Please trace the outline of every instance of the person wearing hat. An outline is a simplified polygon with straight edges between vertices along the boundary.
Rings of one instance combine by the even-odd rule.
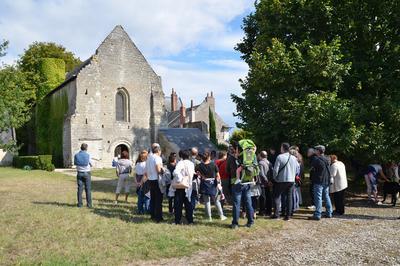
[[[328,159],[324,155],[325,151],[325,147],[323,145],[319,145],[314,148],[315,150],[315,155],[311,161],[311,168],[310,175],[313,185],[313,189],[315,209],[313,216],[308,219],[313,220],[319,221],[322,216],[322,202],[324,199],[326,209],[325,218],[332,218],[332,208],[331,201],[329,195],[329,188],[331,180],[330,167]]]

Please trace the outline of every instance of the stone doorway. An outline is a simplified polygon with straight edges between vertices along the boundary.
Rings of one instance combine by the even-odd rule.
[[[121,154],[123,151],[127,151],[129,154],[129,149],[127,145],[123,144],[118,144],[120,145],[116,146],[114,153],[114,156],[120,158]]]

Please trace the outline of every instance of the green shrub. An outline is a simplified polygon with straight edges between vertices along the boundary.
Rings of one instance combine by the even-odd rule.
[[[53,163],[52,162],[53,156],[51,155],[38,155],[40,164],[40,169],[48,171],[54,171],[55,167]]]
[[[42,168],[48,164],[52,164],[52,155],[38,155],[40,163],[41,168]]]
[[[42,170],[45,170],[51,172],[55,170],[55,168],[54,164],[50,163],[51,164],[45,164],[47,165],[43,166]]]
[[[54,171],[55,167],[52,162],[52,155],[39,155],[37,156],[16,156],[14,159],[14,167],[19,168],[25,169],[25,166],[29,166],[32,169],[39,169],[49,171]]]
[[[29,166],[33,169],[40,169],[41,167],[40,161],[38,156],[16,156],[14,159],[14,166],[17,168],[24,168],[24,166]]]

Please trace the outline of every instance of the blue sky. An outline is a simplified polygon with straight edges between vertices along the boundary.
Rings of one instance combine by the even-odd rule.
[[[232,49],[243,36],[241,28],[242,19],[254,9],[252,0],[112,0],[2,0],[0,3],[0,39],[10,40],[10,44],[7,56],[2,59],[5,63],[13,63],[27,46],[34,41],[51,41],[61,44],[84,60],[90,56],[115,25],[122,25],[162,79],[165,94],[169,95],[173,87],[188,106],[192,98],[197,103],[201,102],[209,91],[213,91],[216,97],[217,111],[232,127],[236,120],[232,114],[236,109],[230,98],[230,93],[241,94],[238,78],[244,78],[248,69],[246,64],[240,60],[240,54]]]

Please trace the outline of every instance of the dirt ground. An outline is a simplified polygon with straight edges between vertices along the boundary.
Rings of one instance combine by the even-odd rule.
[[[187,257],[146,262],[147,265],[296,265],[353,265],[357,264],[372,265],[400,265],[400,219],[400,208],[387,205],[376,206],[367,204],[366,197],[354,196],[347,201],[346,214],[340,218],[324,219],[320,221],[312,221],[306,220],[313,212],[303,209],[296,213],[293,219],[285,223],[282,230],[263,232],[251,239],[246,239],[230,245],[200,252]]]

